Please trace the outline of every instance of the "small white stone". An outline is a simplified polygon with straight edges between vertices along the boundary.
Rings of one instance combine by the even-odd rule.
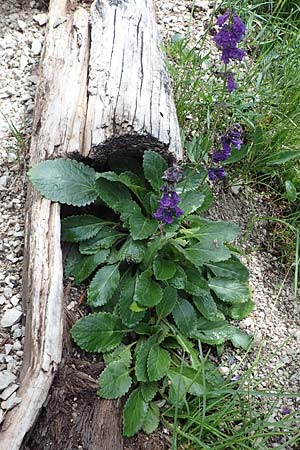
[[[0,425],[3,421],[4,419],[4,414],[3,410],[0,409]]]
[[[19,387],[18,384],[13,384],[7,388],[0,394],[0,398],[3,400],[7,400],[18,388]]]
[[[4,390],[5,389],[11,384],[15,382],[16,378],[17,377],[10,372],[6,370],[7,371],[1,371],[0,374],[0,390]]]
[[[223,375],[227,377],[230,372],[230,368],[229,368],[225,366],[222,366],[218,368],[219,372]]]
[[[10,327],[16,323],[21,319],[22,313],[22,312],[15,308],[10,308],[12,309],[7,310],[4,314],[1,321],[1,327],[6,328]]]
[[[20,299],[15,295],[11,297],[10,300],[11,304],[14,306],[16,306],[20,301]]]
[[[12,296],[13,292],[11,288],[9,287],[5,287],[7,288],[4,288],[3,292],[4,296],[8,299]]]
[[[42,46],[41,42],[37,39],[34,39],[32,42],[32,44],[31,48],[34,55],[37,56],[41,53]]]
[[[8,162],[12,163],[16,161],[17,160],[17,156],[16,154],[12,152],[8,152],[7,157]]]
[[[22,329],[20,328],[18,328],[13,331],[13,335],[12,337],[14,340],[18,338],[22,337]]]
[[[26,28],[27,27],[26,22],[22,21],[24,20],[18,19],[17,21],[18,27],[20,31],[24,32]]]
[[[9,355],[9,354],[11,351],[13,347],[13,345],[11,344],[5,344],[5,354],[8,355]]]
[[[21,398],[18,398],[16,394],[17,393],[13,393],[8,399],[8,400],[2,402],[1,404],[1,408],[5,410],[9,410],[13,408],[13,407],[17,405],[21,402]]]
[[[22,349],[22,345],[20,341],[18,340],[16,340],[12,346],[12,349],[16,351],[18,351]]]
[[[6,302],[6,300],[4,296],[2,295],[0,295],[0,306],[4,305]]]
[[[8,176],[4,175],[0,177],[0,186],[5,188],[6,187],[7,187],[8,182],[9,178]]]
[[[38,14],[34,16],[33,17],[34,21],[36,22],[41,26],[45,26],[43,25],[47,24],[48,20],[48,15],[46,14],[40,13],[42,14]]]

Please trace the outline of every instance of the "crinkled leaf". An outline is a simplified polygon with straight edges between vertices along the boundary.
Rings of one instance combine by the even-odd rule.
[[[131,238],[128,238],[126,242],[125,242],[120,250],[120,256],[122,260],[126,260],[127,262],[131,262],[138,263],[142,261],[145,254],[146,248],[146,247],[144,243],[139,241],[135,241]]]
[[[191,333],[196,326],[197,320],[197,316],[195,310],[191,304],[188,300],[179,297],[173,309],[172,314],[175,322],[180,331],[186,336],[190,336]]]
[[[180,195],[181,200],[178,205],[183,211],[184,212],[184,216],[186,216],[196,211],[201,207],[205,200],[205,194],[201,192],[197,191],[186,191]]]
[[[170,366],[171,358],[169,352],[158,345],[155,345],[150,349],[147,361],[147,367],[148,377],[150,381],[157,381],[165,376]]]
[[[176,249],[188,260],[197,267],[201,267],[205,263],[211,261],[222,261],[230,258],[230,251],[226,247],[222,245],[216,246],[214,242],[210,240],[205,240],[192,245],[188,247],[184,248],[177,244],[173,244]]]
[[[240,347],[246,350],[248,349],[251,342],[251,340],[248,334],[244,332],[237,327],[231,326],[229,326],[228,335],[228,337],[232,343],[235,347]]]
[[[140,275],[136,283],[136,287],[134,297],[134,301],[143,306],[152,307],[157,305],[161,300],[163,295],[161,286],[157,282],[152,279],[152,271],[148,270]]]
[[[152,401],[158,391],[158,384],[155,382],[149,382],[147,383],[140,383],[140,386],[143,398],[146,402]]]
[[[129,275],[122,287],[118,307],[119,314],[121,318],[123,323],[130,328],[131,328],[135,325],[142,320],[145,315],[145,311],[137,312],[133,311],[130,307],[133,301],[134,292],[135,292],[136,277],[131,277]]]
[[[176,266],[174,262],[170,260],[165,259],[158,255],[154,260],[153,265],[153,270],[155,277],[157,280],[161,280],[163,281],[168,280],[174,277],[176,270]]]
[[[171,386],[173,387],[173,396],[177,394],[180,400],[182,400],[182,395],[188,392],[192,395],[200,397],[206,392],[205,388],[203,384],[202,370],[197,371],[189,367],[185,366],[175,369],[171,369],[168,374],[168,376],[171,382]],[[182,387],[179,385],[182,384]]]
[[[101,250],[96,253],[92,255],[87,256],[80,254],[76,247],[72,247],[68,255],[65,266],[65,274],[67,277],[74,276],[74,281],[78,284],[85,280],[99,265],[105,262],[109,254],[109,250]]]
[[[212,296],[209,291],[203,291],[202,295],[200,297],[194,296],[193,295],[193,300],[194,304],[198,310],[206,319],[211,321],[216,320],[218,312],[218,309],[216,304]]]
[[[100,248],[110,248],[114,244],[120,240],[125,238],[126,234],[114,229],[107,227],[103,227],[95,236],[88,240],[80,243],[79,248],[80,253],[85,254],[92,254],[98,252]]]
[[[76,216],[71,216],[67,217],[61,221],[62,229],[62,240],[69,242],[77,242],[84,241],[96,235],[99,230],[103,227],[106,222],[92,215],[80,215]]]
[[[209,286],[220,299],[225,302],[230,303],[243,303],[251,300],[251,292],[249,287],[247,283],[238,281],[239,280],[220,277],[216,277],[209,280]]]
[[[132,383],[132,380],[129,374],[129,370],[127,365],[121,360],[110,363],[105,369],[104,369],[99,378],[100,389],[96,392],[100,397],[108,399],[115,399],[124,395],[127,393]]]
[[[150,434],[154,432],[158,427],[159,423],[159,409],[157,405],[155,403],[151,402],[144,421],[143,426],[143,430],[146,434]]]
[[[159,320],[168,316],[172,311],[176,303],[177,299],[177,290],[172,287],[168,286],[163,289],[163,297],[161,301],[156,307],[156,313],[157,315]]]
[[[190,191],[194,191],[198,189],[206,176],[207,176],[207,172],[202,168],[196,169],[188,168],[183,168],[185,176],[185,177],[182,181],[177,184],[176,189],[179,193],[184,192]]]
[[[167,164],[165,160],[157,153],[153,151],[145,151],[143,159],[143,166],[145,178],[149,181],[153,189],[157,191],[160,189],[163,183],[162,177],[164,172],[167,168]]]
[[[136,209],[136,210],[132,211],[129,217],[130,232],[132,239],[136,240],[140,240],[145,239],[155,233],[158,227],[158,220],[150,219],[144,216],[140,210]]]
[[[97,197],[97,193],[95,181],[96,172],[90,167],[74,160],[60,159],[44,161],[35,165],[29,170],[28,175],[29,179],[41,195],[52,201],[63,203],[76,206],[83,206],[92,203]]]
[[[141,430],[147,414],[148,408],[148,404],[144,400],[140,389],[135,389],[130,395],[125,405],[123,412],[123,434],[128,437],[133,436]]]
[[[104,360],[106,365],[108,365],[113,362],[118,361],[122,361],[127,367],[130,363],[132,358],[130,349],[131,348],[122,343],[112,351],[103,355]]]
[[[72,328],[71,334],[76,344],[84,350],[91,352],[105,352],[114,348],[120,344],[124,336],[127,331],[121,321],[119,317],[109,313],[94,313],[82,318],[78,320]]]
[[[230,318],[234,319],[235,320],[241,320],[245,318],[253,311],[255,307],[255,303],[250,300],[244,303],[234,304],[229,308],[229,306],[226,310],[226,311]]]
[[[249,272],[247,268],[242,264],[238,258],[232,256],[231,258],[225,261],[217,262],[209,262],[204,265],[211,270],[215,276],[234,279],[235,278],[241,281],[248,281],[249,276]]]
[[[185,289],[185,286],[187,279],[184,269],[180,266],[177,265],[176,271],[173,278],[169,280],[169,284],[176,289]]]
[[[111,298],[117,288],[120,278],[119,265],[117,264],[106,266],[98,270],[89,287],[87,294],[88,298],[88,302],[91,306],[95,307],[103,305]]]
[[[185,230],[185,234],[200,241],[212,242],[215,241],[215,246],[224,242],[229,242],[235,239],[239,235],[240,231],[239,227],[235,224],[228,222],[223,221],[221,222],[214,222],[195,215],[191,215],[186,218],[192,222],[193,228]]]

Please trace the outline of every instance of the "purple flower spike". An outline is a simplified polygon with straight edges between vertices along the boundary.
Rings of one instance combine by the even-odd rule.
[[[237,87],[237,86],[233,77],[232,76],[228,76],[227,79],[227,89],[229,93],[232,93]]]
[[[237,60],[241,61],[245,55],[245,51],[237,48],[237,44],[242,40],[245,35],[246,31],[246,26],[237,14],[229,11],[222,15],[217,18],[217,23],[220,29],[213,39],[215,42],[222,50],[221,60],[227,65],[231,60]]]
[[[217,24],[219,27],[223,26],[226,21],[227,21],[230,16],[230,11],[228,11],[223,14],[223,15],[218,17],[217,20]]]
[[[283,407],[280,411],[281,414],[284,415],[288,415],[292,412],[290,408],[286,407]]]
[[[208,176],[211,181],[215,181],[218,179],[224,178],[226,175],[225,169],[222,167],[215,167],[217,168],[212,167],[208,169]]]

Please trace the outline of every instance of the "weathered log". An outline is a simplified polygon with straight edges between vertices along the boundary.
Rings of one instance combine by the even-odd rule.
[[[136,156],[146,149],[155,149],[169,157],[182,158],[179,129],[174,102],[172,96],[171,85],[164,61],[158,29],[155,19],[152,0],[96,0],[91,9],[91,41],[89,67],[89,80],[88,89],[89,95],[84,145],[84,155],[106,161],[106,156],[111,156],[114,152],[123,153],[127,157],[130,153]]]
[[[138,156],[146,149],[151,148],[161,152],[170,160],[182,157],[177,119],[168,75],[166,69],[154,16],[152,0],[96,0],[92,6],[90,31],[88,26],[89,13],[76,5],[76,0],[50,0],[49,21],[41,62],[40,78],[36,99],[34,124],[30,150],[30,164],[59,157],[75,157],[86,158],[96,164],[105,162],[114,154]],[[23,298],[26,311],[26,332],[23,365],[20,380],[21,386],[17,394],[23,401],[6,416],[0,436],[0,450],[19,450],[23,440],[33,425],[46,398],[61,358],[63,318],[63,273],[60,240],[60,206],[40,197],[33,188],[29,187],[27,196],[24,259],[24,287]],[[122,442],[118,421],[115,416],[116,431],[108,432],[109,422],[108,412],[113,409],[112,403],[98,400],[93,413],[93,422],[97,420],[97,434],[93,438],[93,450],[97,448],[97,435],[100,449],[122,450]],[[102,409],[105,416],[100,420]],[[91,47],[89,41],[89,30],[91,38]]]
[[[26,213],[23,284],[24,282],[23,301],[26,313],[26,329],[23,365],[20,380],[21,385],[17,395],[23,399],[18,406],[8,413],[3,425],[0,440],[0,450],[18,450],[25,435],[32,426],[40,409],[45,401],[56,370],[61,358],[62,339],[63,283],[63,273],[60,240],[60,206],[40,197],[33,188],[29,187],[27,196]],[[86,108],[86,85],[89,42],[88,37],[88,13],[83,9],[79,9],[74,13],[68,10],[68,0],[51,0],[48,30],[41,62],[40,81],[36,97],[35,116],[30,151],[30,164],[49,158],[53,158],[80,150],[82,139]]]

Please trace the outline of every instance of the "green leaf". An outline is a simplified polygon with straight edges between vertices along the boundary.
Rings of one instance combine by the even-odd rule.
[[[120,240],[125,239],[126,234],[118,231],[114,229],[107,227],[103,227],[95,236],[88,240],[80,243],[79,248],[80,253],[85,254],[92,254],[98,252],[101,247],[107,249]]]
[[[169,352],[158,345],[155,345],[150,349],[147,361],[147,369],[149,381],[157,381],[165,376],[170,366],[171,358]]]
[[[214,300],[209,291],[203,291],[202,295],[200,297],[194,296],[193,295],[193,300],[194,304],[198,310],[206,319],[211,321],[216,320],[218,312],[218,309],[216,304]]]
[[[120,250],[120,257],[122,260],[126,260],[127,262],[131,262],[138,263],[142,261],[144,257],[146,251],[146,247],[144,243],[139,241],[135,241],[131,238],[129,237]]]
[[[172,311],[177,301],[177,290],[174,288],[169,286],[163,289],[163,297],[161,301],[156,307],[156,313],[158,317],[158,321],[159,321],[163,318],[167,317]]]
[[[123,412],[123,432],[124,436],[129,437],[134,435],[140,431],[142,427],[146,417],[148,409],[148,405],[143,399],[140,389],[135,389],[130,395],[125,405]]]
[[[29,170],[28,175],[29,179],[41,195],[50,200],[76,206],[83,206],[94,202],[97,197],[97,193],[95,183],[96,172],[92,168],[74,160],[60,159],[44,161],[35,165]]]
[[[74,276],[74,281],[78,284],[85,280],[99,265],[105,262],[109,254],[109,250],[101,250],[96,253],[92,255],[86,256],[81,255],[76,247],[72,247],[68,255],[65,266],[65,274],[67,277]]]
[[[122,287],[118,307],[119,314],[121,318],[123,323],[130,328],[134,327],[137,323],[141,321],[145,315],[145,311],[138,312],[134,312],[130,307],[133,301],[134,292],[135,292],[136,277],[131,277],[129,275],[126,281]]]
[[[212,261],[218,262],[230,258],[231,253],[226,247],[221,244],[220,245],[210,239],[206,239],[197,243],[186,248],[182,248],[179,244],[173,243],[174,247],[188,260],[197,267],[201,267],[205,263]]]
[[[231,341],[234,346],[239,348],[243,348],[244,350],[248,350],[249,347],[251,342],[249,335],[238,328],[230,325],[229,330],[228,337]]]
[[[92,215],[80,215],[76,216],[71,216],[67,217],[61,221],[62,227],[62,240],[69,242],[75,242],[84,241],[96,235],[99,230],[103,227],[106,222]]]
[[[143,306],[152,307],[157,305],[161,300],[163,295],[161,286],[156,282],[152,278],[152,270],[147,270],[140,275],[136,283],[136,287],[134,297],[134,301]]]
[[[171,369],[168,374],[168,375],[173,387],[179,394],[181,390],[180,388],[180,383],[182,383],[184,389],[182,390],[191,394],[199,397],[203,396],[206,392],[205,388],[203,384],[202,374],[202,370],[197,371],[189,367],[185,366],[184,367],[175,369]]]
[[[222,301],[229,303],[244,303],[251,300],[251,293],[248,284],[240,281],[226,278],[216,277],[209,280],[209,286]]]
[[[213,273],[215,275],[219,277],[230,278],[235,278],[241,281],[248,281],[249,276],[249,272],[247,268],[242,264],[238,258],[231,256],[231,258],[225,261],[217,262],[209,262],[204,265],[209,268]]]
[[[145,178],[149,181],[151,185],[154,190],[159,191],[163,183],[162,177],[164,172],[167,168],[167,164],[165,160],[157,153],[152,151],[145,151],[143,159],[143,166]]]
[[[174,277],[170,280],[169,281],[170,286],[174,287],[176,289],[185,289],[185,286],[187,279],[184,269],[180,266],[177,266],[176,271]]]
[[[205,194],[201,192],[197,191],[187,191],[180,195],[181,200],[178,205],[183,211],[184,212],[184,216],[186,216],[198,210],[203,204],[205,200]]]
[[[182,181],[177,184],[176,190],[178,193],[197,190],[201,185],[203,181],[207,176],[207,172],[202,168],[196,169],[191,167],[185,168],[187,167],[183,167],[185,177]]]
[[[289,161],[300,158],[300,153],[299,151],[289,150],[285,150],[283,151],[277,152],[268,157],[264,159],[264,163],[268,166],[277,165],[283,164]]]
[[[122,361],[125,366],[129,366],[130,363],[132,358],[131,353],[130,347],[121,343],[120,345],[110,352],[102,355],[104,359],[106,365],[108,365],[116,361]]]
[[[129,219],[130,229],[130,233],[133,240],[140,240],[145,239],[155,233],[157,229],[159,224],[157,220],[151,219],[146,218],[139,209],[136,209],[131,212]]]
[[[155,276],[157,280],[160,280],[164,281],[174,277],[176,270],[176,266],[174,262],[170,260],[164,259],[158,255],[154,260],[153,265],[153,271]]]
[[[140,383],[140,386],[143,398],[146,402],[148,402],[152,400],[154,398],[158,391],[158,384],[154,382],[150,382],[148,383]]]
[[[140,342],[138,346],[136,348],[136,353],[135,374],[138,381],[147,382],[149,381],[147,369],[147,362],[149,353],[152,346],[156,344],[157,340],[156,336],[151,336],[150,338],[145,341],[138,341]]]
[[[202,296],[203,293],[210,292],[209,287],[207,282],[202,276],[201,272],[197,268],[191,267],[185,270],[186,276],[187,274],[187,279],[185,287],[185,290],[189,293],[196,296]]]
[[[124,326],[118,317],[109,313],[94,313],[80,319],[76,323],[72,328],[71,334],[76,344],[84,350],[91,352],[105,352],[114,348],[120,344],[125,334],[128,330],[124,329]]]
[[[111,298],[118,286],[120,278],[119,268],[119,264],[115,264],[106,266],[98,270],[89,287],[87,292],[88,302],[91,306],[95,307],[103,305]]]
[[[105,369],[104,369],[99,378],[100,388],[97,393],[100,397],[108,399],[115,399],[124,395],[127,393],[132,383],[132,380],[129,374],[129,370],[127,365],[121,360],[110,363]]]
[[[158,407],[155,403],[151,402],[146,416],[143,425],[143,430],[146,434],[150,434],[154,432],[158,427],[159,423],[159,409]]]
[[[196,239],[200,241],[204,240],[208,242],[217,241],[215,244],[217,245],[224,242],[229,242],[235,239],[239,235],[240,231],[239,227],[235,224],[228,222],[223,221],[219,222],[210,221],[201,217],[195,215],[187,216],[187,220],[190,220],[193,226],[194,227],[185,231],[185,235]]]
[[[240,161],[246,157],[248,153],[249,150],[249,146],[245,145],[244,145],[242,149],[238,150],[236,148],[232,148],[231,153],[231,155],[222,163],[225,165],[233,164],[234,163]]]
[[[98,196],[113,210],[122,213],[124,208],[129,205],[134,203],[132,199],[129,191],[122,183],[111,181],[107,179],[103,178],[99,178],[96,182],[96,188]]]
[[[184,335],[189,336],[193,330],[196,326],[197,320],[197,316],[195,311],[191,303],[186,300],[182,298],[178,298],[178,299],[172,312],[173,317],[176,324],[179,329]]]
[[[297,190],[294,184],[290,180],[286,180],[285,183],[285,194],[288,201],[294,202],[297,198]]]
[[[241,320],[247,317],[255,308],[255,303],[250,300],[244,303],[234,304],[229,308],[227,313],[232,319],[237,320]]]

